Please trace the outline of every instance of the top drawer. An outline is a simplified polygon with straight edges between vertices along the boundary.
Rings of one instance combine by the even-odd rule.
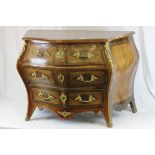
[[[41,65],[45,65],[66,66],[85,65],[98,65],[105,64],[105,61],[103,53],[103,44],[99,43],[72,44],[58,45],[35,43],[29,43],[25,54],[23,58],[23,61],[29,61],[32,63]]]

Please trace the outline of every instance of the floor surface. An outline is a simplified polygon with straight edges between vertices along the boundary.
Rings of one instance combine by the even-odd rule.
[[[0,98],[0,128],[21,128],[28,129],[26,128],[33,129],[107,129],[102,113],[99,113],[96,115],[92,112],[83,113],[75,115],[74,117],[68,120],[64,120],[57,116],[56,114],[49,111],[45,109],[41,111],[40,112],[37,108],[33,115],[31,121],[25,122],[25,116],[27,108],[27,107],[26,103],[21,103],[9,100],[9,99]],[[138,111],[137,113],[133,114],[129,107],[128,109],[121,112],[113,111],[113,129],[130,129],[134,128],[141,129],[148,129],[155,128],[155,106],[153,103],[152,106],[150,106],[142,105],[137,107]]]

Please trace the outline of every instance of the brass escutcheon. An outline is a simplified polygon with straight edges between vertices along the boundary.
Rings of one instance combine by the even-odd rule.
[[[60,72],[57,77],[57,78],[61,84],[64,82],[64,74],[63,76]]]
[[[64,105],[67,99],[67,96],[63,93],[61,93],[60,97],[60,101],[61,100]]]
[[[62,49],[57,51],[55,57],[56,55],[56,59],[62,59],[64,56],[64,51]]]

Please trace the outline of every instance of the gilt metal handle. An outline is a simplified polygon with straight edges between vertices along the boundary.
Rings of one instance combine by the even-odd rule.
[[[33,50],[33,54],[37,56],[42,56],[49,57],[50,56],[50,52],[47,50],[46,50],[42,53],[40,52],[38,48],[34,48]]]
[[[49,92],[48,95],[43,95],[41,91],[38,93],[38,97],[42,97],[40,98],[44,101],[51,101],[55,99]]]
[[[39,50],[40,49],[34,48],[33,50],[33,54],[37,56],[41,56],[41,54]]]
[[[32,73],[32,77],[36,79],[37,80],[43,80],[47,81],[48,79],[48,77],[42,73],[41,74],[37,74],[35,71]]]
[[[90,83],[98,79],[99,78],[94,75],[91,75],[90,80],[85,80],[83,75],[81,75],[77,77],[76,80],[86,83]]]
[[[95,101],[96,99],[96,98],[92,96],[94,95],[89,95],[88,100],[83,100],[81,96],[82,95],[77,95],[79,96],[75,97],[75,101],[78,101],[84,103],[89,103]]]
[[[80,50],[76,50],[75,53],[74,51],[72,56],[74,57],[86,59],[90,59],[95,56],[94,55],[94,54],[89,51],[89,52],[85,50],[81,50],[80,52]]]

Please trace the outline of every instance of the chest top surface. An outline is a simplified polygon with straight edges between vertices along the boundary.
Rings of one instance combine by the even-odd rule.
[[[78,30],[30,30],[26,32],[23,38],[25,40],[38,40],[50,42],[76,42],[74,41],[79,42],[103,42],[115,40],[117,39],[126,37],[131,35],[135,33],[131,31],[96,31]]]

